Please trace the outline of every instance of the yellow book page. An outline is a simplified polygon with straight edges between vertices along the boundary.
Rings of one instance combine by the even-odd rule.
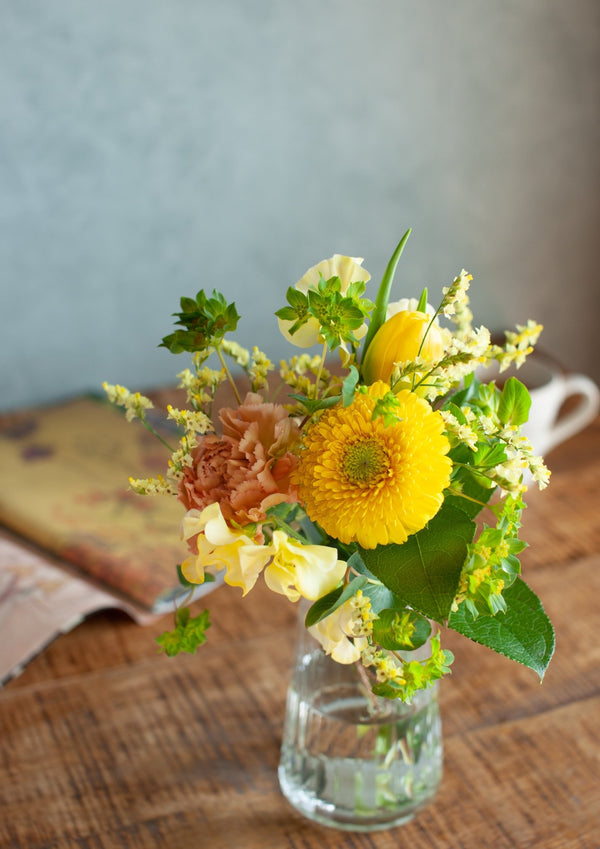
[[[128,477],[148,477],[164,472],[169,454],[167,449],[138,422],[127,423],[122,413],[101,400],[82,398],[58,406],[38,409],[0,419],[0,522],[45,549],[74,564],[93,578],[149,608],[167,591],[177,586],[176,567],[186,556],[186,548],[179,538],[179,525],[185,510],[174,496],[141,497],[128,489]],[[171,442],[178,443],[175,433]]]

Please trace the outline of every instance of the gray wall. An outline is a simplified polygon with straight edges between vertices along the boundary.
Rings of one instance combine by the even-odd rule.
[[[547,326],[542,342],[569,366],[600,378],[598,265],[600,50],[599,0],[437,0],[414,2],[399,0],[224,0],[220,3],[186,0],[0,0],[0,408],[28,405],[99,387],[103,379],[141,389],[168,381],[188,362],[155,347],[167,331],[180,295],[215,286],[229,294],[244,315],[241,342],[259,342],[276,358],[286,351],[271,314],[283,302],[284,290],[311,264],[336,252],[365,256],[365,265],[377,280],[400,234],[410,225],[414,229],[398,275],[397,297],[444,285],[464,266],[475,275],[473,300],[478,319],[495,329],[533,316]]]

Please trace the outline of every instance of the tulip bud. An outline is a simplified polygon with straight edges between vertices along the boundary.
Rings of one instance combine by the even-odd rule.
[[[389,384],[395,363],[413,361],[419,356],[426,361],[436,361],[442,358],[444,351],[444,338],[442,329],[434,322],[428,329],[431,319],[426,313],[402,310],[391,317],[380,327],[370,344],[363,362],[362,373],[365,382],[369,385],[380,379]]]

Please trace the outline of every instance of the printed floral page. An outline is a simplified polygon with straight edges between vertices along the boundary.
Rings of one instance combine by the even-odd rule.
[[[55,637],[72,629],[87,615],[97,610],[108,608],[124,609],[138,624],[147,624],[155,619],[154,615],[127,602],[123,598],[100,589],[17,542],[0,535],[0,684],[19,673],[26,664]]]
[[[0,421],[0,523],[60,558],[69,562],[111,590],[150,610],[171,608],[168,598],[179,591],[175,567],[186,557],[186,547],[179,539],[179,527],[185,508],[172,496],[138,496],[128,489],[128,477],[148,477],[164,471],[169,455],[168,450],[138,422],[127,423],[122,412],[95,398],[81,398],[64,404],[3,417]],[[216,585],[204,587],[205,593]]]

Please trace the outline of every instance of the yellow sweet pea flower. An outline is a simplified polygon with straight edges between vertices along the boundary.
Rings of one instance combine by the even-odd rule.
[[[273,558],[265,570],[265,581],[271,590],[287,596],[291,601],[297,601],[301,596],[310,600],[316,600],[334,589],[343,578],[347,564],[337,559],[337,551],[327,546],[317,545],[304,545],[291,538],[282,531],[274,531],[271,545],[265,547]]]
[[[228,585],[241,587],[245,596],[252,588],[260,573],[271,557],[265,546],[258,545],[241,530],[233,530],[227,525],[218,503],[213,503],[201,511],[194,509],[187,512],[182,522],[181,532],[182,538],[186,541],[197,535],[195,545],[197,552],[182,563],[181,569],[185,578],[192,583],[204,583],[206,571],[212,573],[226,568],[225,581]]]
[[[431,320],[427,313],[416,311],[400,310],[390,317],[379,329],[372,340],[366,353],[362,367],[363,378],[368,385],[380,380],[389,383],[395,363],[413,361],[417,356],[426,361],[438,361],[443,357],[445,337],[445,333],[435,322],[427,329]]]

